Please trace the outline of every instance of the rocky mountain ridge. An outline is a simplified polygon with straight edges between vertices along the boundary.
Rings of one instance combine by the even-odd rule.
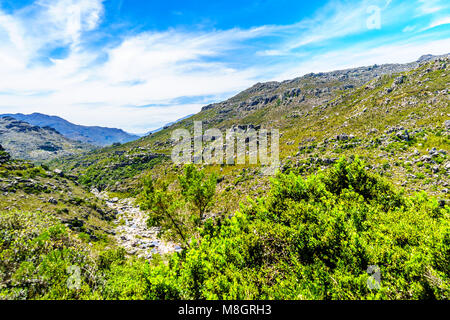
[[[296,170],[308,174],[332,165],[340,156],[361,156],[372,165],[373,169],[412,190],[426,190],[440,196],[448,197],[448,130],[445,125],[449,120],[448,78],[449,57],[445,55],[437,57],[425,57],[418,61],[402,65],[383,65],[307,75],[290,81],[260,83],[225,101],[204,107],[200,113],[137,141],[113,148],[97,150],[85,156],[59,160],[51,165],[60,166],[63,170],[83,173],[82,183],[121,192],[133,192],[142,176],[150,172],[164,176],[171,165],[168,158],[174,146],[171,136],[172,131],[179,128],[193,130],[193,121],[202,121],[203,130],[214,127],[222,130],[232,128],[275,128],[280,130],[280,155],[282,171]],[[265,190],[257,168],[248,169],[237,166],[224,166],[219,169],[226,183],[234,180],[247,182],[240,184],[242,195],[249,192],[247,183],[257,183],[251,190]],[[146,155],[160,155],[161,161],[143,163],[129,162],[138,155],[144,160]],[[428,162],[429,151],[437,149],[438,153]],[[232,194],[228,194],[229,202],[238,203]],[[116,164],[112,169],[110,163]]]
[[[61,156],[65,156],[83,153],[95,149],[90,145],[74,141],[67,138],[51,127],[43,127],[35,126],[23,121],[17,120],[8,116],[0,117],[0,143],[3,147],[13,158],[36,161],[42,161],[56,158]]]
[[[97,146],[104,146],[111,145],[115,143],[124,143],[138,139],[139,136],[128,133],[120,129],[95,126],[87,126],[77,125],[59,117],[55,116],[51,116],[39,113],[35,113],[27,115],[19,113],[15,114],[8,114],[0,115],[0,117],[5,116],[12,117],[17,120],[23,121],[35,126],[52,128],[54,129],[67,138],[76,141]]]
[[[202,111],[215,110],[218,116],[212,122],[216,124],[222,122],[228,123],[232,120],[237,121],[260,110],[264,110],[266,106],[276,103],[279,106],[286,106],[293,109],[301,105],[303,113],[309,111],[310,109],[328,102],[338,95],[345,92],[349,92],[375,79],[379,79],[384,76],[408,71],[417,68],[426,63],[433,60],[450,56],[447,54],[442,56],[425,55],[421,57],[416,61],[404,64],[384,64],[353,68],[328,72],[310,73],[300,77],[280,82],[275,81],[263,83],[258,83],[233,97],[225,101],[208,105],[202,108]]]

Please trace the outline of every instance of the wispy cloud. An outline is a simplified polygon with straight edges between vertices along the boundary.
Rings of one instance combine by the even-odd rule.
[[[441,0],[419,0],[419,4],[417,8],[419,14],[424,15],[435,13],[443,9],[444,7]]]
[[[169,30],[165,32],[145,32],[126,38],[119,46],[98,48],[94,51],[82,50],[80,45],[83,32],[91,30],[99,23],[102,11],[101,2],[60,0],[59,2],[40,2],[24,10],[11,15],[0,13],[0,28],[3,32],[0,50],[0,75],[0,88],[9,94],[3,96],[0,111],[13,108],[18,111],[36,111],[58,113],[76,121],[89,124],[102,123],[118,126],[131,130],[158,125],[155,121],[163,122],[200,110],[202,104],[185,104],[167,108],[154,108],[150,111],[139,108],[132,112],[124,107],[132,105],[137,106],[171,101],[184,96],[212,96],[224,99],[223,93],[233,92],[251,84],[256,73],[250,69],[238,70],[220,61],[221,57],[229,51],[237,50],[242,42],[263,35],[268,28],[262,27],[245,30],[235,29],[205,33]],[[69,55],[61,59],[51,57],[47,63],[43,63],[41,53],[56,46],[70,45]],[[108,58],[101,63],[95,63],[102,54]],[[40,21],[47,21],[49,26],[43,26]]]
[[[433,28],[444,25],[450,24],[450,16],[446,17],[445,17],[432,21],[432,22],[425,30]]]

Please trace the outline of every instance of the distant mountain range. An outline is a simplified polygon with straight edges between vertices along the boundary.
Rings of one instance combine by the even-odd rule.
[[[190,114],[186,116],[175,121],[168,123],[162,127],[159,128],[148,132],[142,136],[147,136],[160,131],[166,129],[171,126],[179,122],[189,118],[193,116],[195,114]]]
[[[18,113],[16,114],[1,114],[0,117],[8,116],[18,120],[23,121],[35,126],[42,127],[49,127],[54,129],[62,135],[69,139],[97,146],[104,146],[111,145],[115,143],[126,143],[140,138],[139,136],[128,133],[120,129],[95,126],[87,126],[77,125],[59,117],[55,116],[51,116],[39,113],[35,113],[27,115],[25,114]]]
[[[78,154],[95,149],[93,145],[75,141],[67,138],[54,129],[49,127],[43,127],[35,126],[8,116],[0,117],[0,143],[9,154],[14,158],[40,162],[58,157]]]

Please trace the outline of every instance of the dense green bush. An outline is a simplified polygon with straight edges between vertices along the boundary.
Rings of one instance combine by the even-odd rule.
[[[139,197],[139,201],[141,209],[148,210],[148,218],[147,223],[149,227],[160,226],[160,234],[164,234],[171,240],[180,243],[185,247],[189,246],[190,236],[194,235],[197,227],[201,226],[204,220],[205,213],[212,203],[216,187],[216,175],[210,175],[206,177],[204,171],[198,169],[193,165],[187,165],[184,170],[184,174],[178,177],[180,190],[169,190],[169,182],[164,180],[154,181],[150,175],[143,179],[143,187]]]
[[[450,230],[449,207],[441,208],[435,200],[422,193],[412,198],[407,198],[387,183],[366,171],[362,162],[357,159],[352,162],[340,160],[330,172],[305,179],[293,174],[276,176],[271,192],[265,199],[259,199],[219,225],[214,225],[211,220],[204,228],[201,240],[192,242],[190,248],[179,255],[174,256],[168,265],[161,265],[149,271],[146,298],[223,299],[448,299],[450,295]],[[380,270],[381,281],[379,288],[369,288],[370,275],[367,271],[371,265]]]
[[[204,171],[198,169],[192,164],[185,166],[184,174],[179,177],[179,181],[181,189],[181,192],[186,202],[190,203],[193,208],[198,212],[198,224],[202,221],[207,210],[212,204],[212,202],[215,192],[217,180],[216,175],[212,174],[206,177]]]
[[[66,227],[58,223],[50,216],[42,213],[2,212],[0,216],[0,299],[95,299],[101,296],[95,291],[102,283],[94,261],[90,258],[88,250],[81,245],[80,241],[70,235]]]
[[[74,299],[94,298],[111,299],[450,299],[450,207],[422,192],[409,197],[366,169],[362,161],[356,159],[352,161],[340,160],[332,169],[305,179],[295,174],[280,174],[274,178],[272,187],[267,197],[251,201],[231,218],[205,221],[186,249],[171,256],[168,262],[155,259],[151,263],[137,259],[126,259],[121,249],[101,252],[94,260],[84,246],[70,235],[64,227],[39,214],[1,213],[0,218],[0,298],[17,299],[27,298]],[[67,268],[73,265],[82,267],[79,289],[69,289],[67,285],[70,275]],[[379,270],[380,282],[374,281],[372,270]],[[151,195],[155,190],[147,190]]]

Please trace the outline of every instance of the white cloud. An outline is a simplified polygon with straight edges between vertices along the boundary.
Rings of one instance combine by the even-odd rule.
[[[99,23],[102,12],[101,1],[61,0],[59,1],[41,1],[26,10],[10,15],[0,12],[0,74],[0,93],[3,93],[0,105],[0,112],[31,112],[36,111],[64,116],[71,121],[92,125],[96,124],[121,127],[134,131],[146,131],[169,121],[200,110],[200,105],[170,105],[170,101],[179,97],[188,96],[216,95],[222,99],[224,93],[234,92],[253,83],[256,72],[250,69],[238,70],[216,60],[227,51],[236,49],[241,42],[264,34],[269,29],[264,27],[245,30],[235,29],[205,33],[193,33],[172,31],[143,33],[127,38],[118,46],[111,48],[101,48],[96,52],[80,50],[79,46],[83,32],[91,30]],[[50,64],[31,64],[39,51],[61,44],[69,45],[71,49],[68,56],[62,59],[52,59]],[[133,107],[158,103],[169,104],[168,106],[147,108]],[[108,57],[104,64],[93,64],[102,53]],[[46,21],[45,26],[39,21]]]
[[[426,15],[438,12],[444,8],[444,6],[442,5],[440,0],[419,0],[419,5],[417,8],[419,15]]]
[[[425,30],[433,28],[439,26],[443,25],[450,24],[450,16],[446,17],[444,17],[433,21]]]
[[[402,31],[403,32],[411,32],[415,30],[416,28],[416,26],[411,25],[407,25],[409,26],[404,27]]]
[[[76,44],[79,40],[81,33],[85,31],[90,31],[97,27],[103,10],[102,1],[96,0],[60,0],[56,1],[48,0],[41,0],[36,4],[39,8],[37,16],[32,19],[44,30],[50,30],[50,34],[54,37],[55,40],[62,39],[68,42]]]
[[[316,13],[314,17],[302,20],[298,23],[291,25],[279,27],[273,31],[288,39],[275,49],[267,49],[259,51],[258,54],[262,56],[284,56],[292,54],[293,51],[307,45],[317,44],[330,39],[342,37],[367,31],[366,20],[368,16],[366,11],[369,6],[366,2],[350,3],[344,3],[332,1]]]
[[[413,1],[394,6],[391,0],[367,0],[358,2],[342,1],[330,1],[323,7],[311,18],[302,20],[298,23],[291,25],[279,27],[273,31],[283,35],[288,39],[275,49],[266,49],[258,52],[259,55],[274,56],[298,55],[297,51],[301,51],[303,47],[312,46],[324,46],[329,41],[340,39],[345,37],[356,36],[372,31],[368,24],[375,14],[379,13],[381,29],[388,28],[399,21],[399,16],[407,16],[407,13],[415,9],[416,5]]]
[[[7,51],[10,56],[17,57],[24,63],[29,63],[41,50],[45,50],[64,45],[71,45],[74,50],[77,47],[82,33],[86,31],[92,30],[98,25],[103,11],[102,0],[40,0],[33,4],[10,15],[8,15],[0,11],[0,35],[2,52]]]

